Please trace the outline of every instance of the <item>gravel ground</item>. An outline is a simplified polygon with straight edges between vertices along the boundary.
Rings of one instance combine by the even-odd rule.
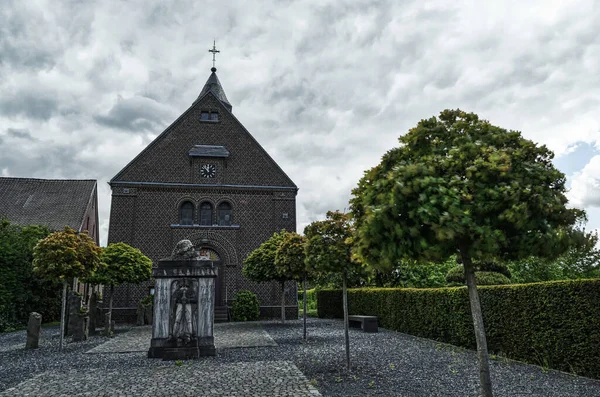
[[[324,396],[364,396],[373,395],[396,396],[476,396],[478,383],[477,361],[475,352],[382,329],[377,334],[366,334],[358,330],[350,330],[352,370],[346,372],[343,336],[343,323],[339,320],[309,319],[309,343],[302,343],[302,321],[289,321],[285,326],[275,322],[264,322],[264,327],[279,346],[221,349],[215,357],[185,363],[192,369],[209,366],[220,368],[229,363],[251,363],[284,360],[293,363]],[[107,341],[106,337],[95,336],[85,342],[68,344],[64,352],[59,354],[57,328],[44,329],[46,340],[44,345],[37,351],[26,351],[20,348],[5,348],[26,340],[23,331],[0,335],[0,370],[0,392],[45,371],[67,372],[76,368],[78,372],[89,370],[115,371],[121,368],[138,373],[158,367],[170,367],[174,363],[146,359],[144,353],[83,354],[87,351]],[[492,379],[496,396],[563,396],[600,397],[600,381],[575,376],[513,361],[500,359],[491,361]],[[119,327],[118,332],[127,330]]]

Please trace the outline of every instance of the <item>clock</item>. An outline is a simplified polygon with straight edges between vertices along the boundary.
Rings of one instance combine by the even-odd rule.
[[[216,175],[216,168],[214,164],[202,164],[200,170],[201,177],[206,178],[214,178]]]

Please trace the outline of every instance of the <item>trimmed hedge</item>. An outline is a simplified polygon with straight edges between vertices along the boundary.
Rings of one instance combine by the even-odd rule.
[[[522,361],[600,379],[600,366],[597,361],[600,356],[600,279],[479,287],[479,291],[490,354],[498,354]],[[432,289],[406,289],[376,288],[352,289],[348,291],[349,314],[378,315],[380,327],[472,349],[476,347],[468,295],[466,287]],[[322,318],[342,318],[342,295],[340,290],[321,290],[317,292],[318,315]]]

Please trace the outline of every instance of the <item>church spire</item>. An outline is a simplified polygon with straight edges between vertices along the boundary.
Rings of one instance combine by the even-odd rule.
[[[216,43],[214,40],[213,44],[213,48],[208,50],[213,56],[213,66],[211,69],[211,74],[208,79],[203,88],[197,100],[198,100],[207,94],[208,92],[212,92],[215,97],[225,105],[231,112],[232,106],[228,100],[223,89],[219,80],[216,74],[217,70],[215,66],[215,55],[221,51],[216,49]]]

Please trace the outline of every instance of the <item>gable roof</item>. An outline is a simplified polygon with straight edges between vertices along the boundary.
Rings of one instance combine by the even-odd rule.
[[[216,79],[216,68],[212,68],[212,73],[200,95],[186,111],[185,111],[176,119],[160,134],[117,173],[108,183],[111,187],[113,183],[118,183],[123,174],[139,159],[154,146],[164,139],[179,122],[185,118],[196,106],[200,101],[210,95],[216,98],[219,103],[232,118],[250,138],[263,153],[268,161],[279,171],[288,182],[290,186],[298,190],[298,187],[279,165],[268,153],[256,139],[235,116],[232,112],[232,108],[230,104],[219,98],[211,88],[205,92],[207,86],[211,80],[213,73]],[[216,81],[221,88],[220,83],[217,77]]]
[[[86,211],[97,184],[96,180],[57,180],[7,177],[0,177],[0,216],[4,216],[13,223],[21,225],[46,225],[52,230],[62,230],[67,225],[77,231],[81,229]]]

